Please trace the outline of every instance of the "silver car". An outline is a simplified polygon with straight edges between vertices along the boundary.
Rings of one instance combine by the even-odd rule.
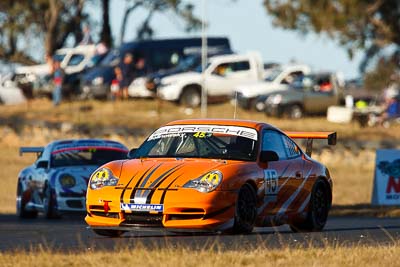
[[[85,200],[88,181],[92,172],[102,165],[110,161],[124,159],[127,157],[128,149],[122,144],[118,142],[98,139],[79,139],[77,140],[61,140],[52,142],[44,147],[20,147],[20,154],[27,153],[37,153],[37,160],[31,165],[22,170],[19,174],[18,178],[16,203],[18,216],[22,218],[32,218],[37,217],[38,212],[43,212],[47,218],[55,218],[66,212],[85,212]]]

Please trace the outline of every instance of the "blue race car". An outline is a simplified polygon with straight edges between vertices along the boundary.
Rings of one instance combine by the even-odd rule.
[[[27,153],[37,153],[37,160],[31,166],[27,167],[20,172],[18,178],[16,203],[17,209],[17,215],[21,218],[36,218],[39,212],[43,212],[47,218],[56,218],[67,212],[85,212],[85,200],[88,181],[92,172],[102,165],[110,161],[124,159],[127,157],[128,148],[119,142],[97,139],[79,139],[77,140],[61,140],[52,142],[44,147],[20,147],[20,154]]]

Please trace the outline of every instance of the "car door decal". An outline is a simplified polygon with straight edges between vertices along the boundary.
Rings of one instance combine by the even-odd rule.
[[[264,172],[265,195],[267,199],[267,200],[276,202],[277,200],[277,196],[279,191],[279,187],[278,180],[279,178],[277,173],[276,170],[270,169],[265,169]]]

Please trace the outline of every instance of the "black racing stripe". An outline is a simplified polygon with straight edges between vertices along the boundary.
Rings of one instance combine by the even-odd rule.
[[[225,207],[219,210],[215,211],[211,213],[206,214],[203,218],[204,219],[208,219],[224,213],[230,209],[234,207],[234,205],[230,205],[230,206]]]
[[[152,166],[146,170],[143,174],[138,180],[131,193],[130,198],[130,202],[133,203],[134,203],[134,196],[136,192],[136,189],[139,185],[142,180],[146,175],[154,166],[154,165]],[[155,168],[157,168],[162,164],[160,164]]]
[[[160,186],[163,181],[164,181],[178,170],[181,169],[177,167],[180,167],[184,164],[182,164],[175,167],[164,174],[162,175],[153,182],[150,186],[151,189],[152,187],[152,191],[149,194],[146,199],[146,203],[149,204],[151,203],[151,199],[154,193],[158,186]]]
[[[165,189],[165,190],[162,195],[160,202],[160,204],[164,204],[164,200],[167,192],[170,187],[178,178],[182,176],[183,175],[181,175],[177,176],[173,181],[170,182],[172,183],[168,184],[166,188]]]
[[[145,186],[147,182],[154,173],[162,164],[161,162],[158,166],[157,166],[148,174],[139,187],[141,189],[137,189],[137,190],[134,196],[133,195],[134,199],[136,195],[138,196],[142,196],[147,189],[148,188],[145,188]],[[145,189],[143,189],[144,187]]]
[[[133,179],[138,173],[139,172],[136,172],[129,181],[123,190],[120,197],[120,202],[123,203],[123,196],[129,185]]]

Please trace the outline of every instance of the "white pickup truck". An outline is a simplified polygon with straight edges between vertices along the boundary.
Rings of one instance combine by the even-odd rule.
[[[265,79],[261,81],[252,82],[248,83],[242,83],[236,86],[234,89],[236,93],[239,106],[245,109],[256,109],[257,111],[261,111],[259,106],[258,108],[257,98],[264,95],[269,94],[273,92],[284,90],[288,90],[291,83],[293,81],[299,76],[303,76],[310,73],[311,70],[309,66],[302,64],[287,64],[289,65],[284,65],[271,69]]]
[[[191,107],[198,107],[201,103],[201,94],[203,81],[207,92],[208,99],[227,99],[233,96],[234,89],[237,84],[246,82],[262,80],[264,77],[264,71],[261,56],[257,53],[253,52],[245,54],[236,54],[216,56],[209,58],[208,64],[203,75],[200,68],[196,71],[192,71],[173,75],[162,78],[161,83],[157,93],[161,99],[171,101],[176,101],[183,105]]]

